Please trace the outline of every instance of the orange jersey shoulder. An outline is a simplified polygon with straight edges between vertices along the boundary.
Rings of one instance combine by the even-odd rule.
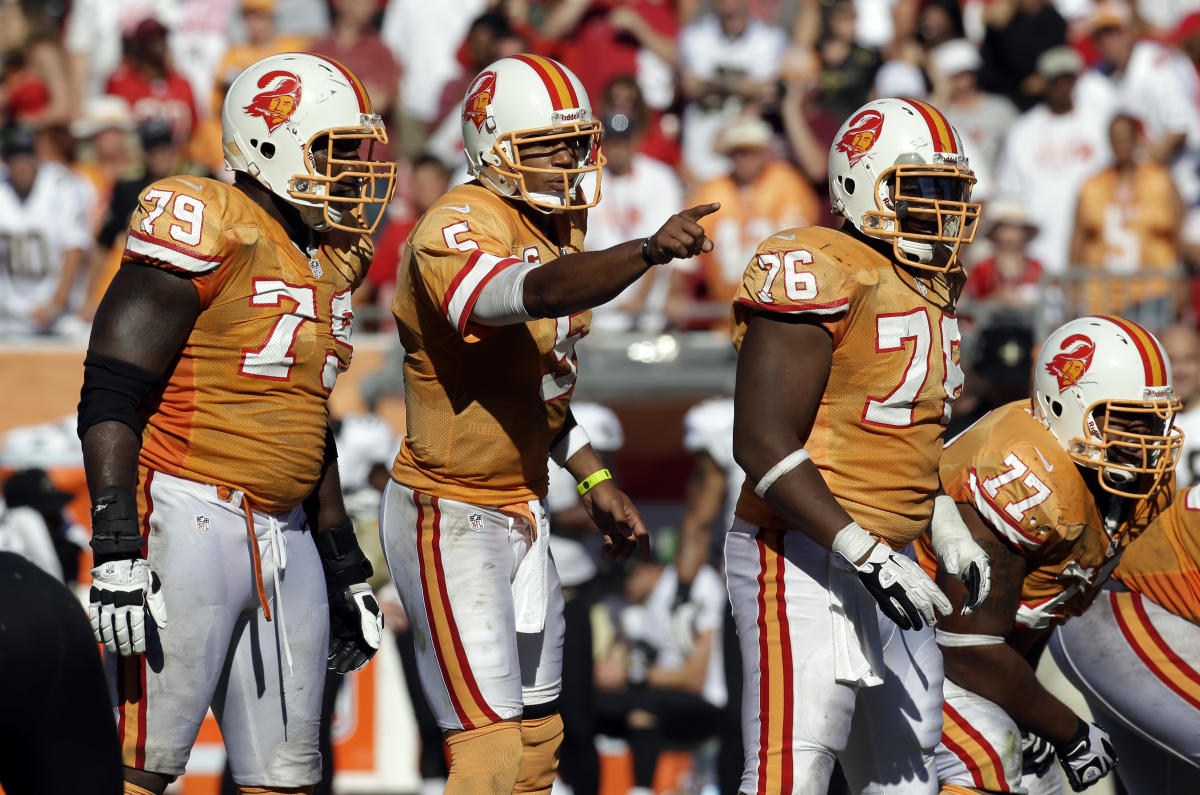
[[[1114,575],[1131,589],[1143,594],[1162,607],[1195,623],[1200,623],[1200,486],[1193,486],[1176,492],[1172,503],[1158,515],[1142,533],[1128,545]]]

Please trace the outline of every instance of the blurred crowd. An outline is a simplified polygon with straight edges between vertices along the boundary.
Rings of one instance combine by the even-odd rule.
[[[1014,312],[1044,326],[1086,312],[1120,311],[1156,330],[1195,315],[1190,276],[1200,263],[1200,3],[1190,0],[482,0],[434,3],[412,0],[0,0],[0,116],[4,169],[0,190],[0,335],[85,335],[96,304],[118,262],[126,223],[144,185],[168,173],[224,177],[219,118],[224,89],[243,66],[271,53],[307,49],[342,61],[361,77],[391,132],[385,155],[398,161],[402,178],[357,308],[365,330],[389,330],[388,302],[403,244],[416,219],[446,185],[466,178],[458,122],[463,89],[482,66],[503,55],[529,50],[556,58],[580,75],[605,126],[604,201],[591,213],[589,247],[647,235],[661,208],[721,200],[722,211],[704,220],[717,248],[691,262],[654,273],[596,312],[597,331],[725,330],[731,293],[759,239],[784,227],[830,221],[825,168],[835,132],[851,111],[872,96],[922,97],[939,107],[958,128],[977,179],[974,195],[985,202],[984,220],[966,258],[970,277],[962,313],[966,321]]]

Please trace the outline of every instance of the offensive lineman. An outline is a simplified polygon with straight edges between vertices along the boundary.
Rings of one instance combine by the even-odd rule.
[[[648,536],[636,509],[616,486],[567,407],[578,374],[574,344],[589,331],[590,307],[606,302],[655,265],[712,249],[696,219],[715,211],[718,205],[697,206],[673,216],[651,237],[583,253],[586,210],[598,201],[603,158],[598,149],[602,130],[579,78],[551,59],[520,54],[493,62],[471,82],[464,105],[461,128],[473,181],[447,192],[415,226],[401,267],[393,307],[405,356],[407,429],[381,508],[381,540],[412,627],[423,687],[452,752],[447,793],[549,792],[563,730],[556,703],[560,688],[564,598],[548,547],[548,525],[539,501],[546,493],[548,455],[576,478],[586,511],[604,534],[609,553],[622,559],[636,549],[648,556]]]
[[[864,104],[841,128],[829,153],[832,206],[849,221],[842,231],[816,227],[787,229],[763,241],[747,267],[733,306],[734,341],[739,350],[735,395],[734,454],[747,475],[725,549],[728,585],[743,658],[744,793],[825,793],[836,755],[854,792],[936,793],[933,757],[941,725],[941,660],[929,626],[951,606],[911,558],[911,542],[924,531],[935,511],[942,434],[962,384],[955,304],[964,279],[958,255],[973,238],[980,205],[969,202],[973,178],[958,135],[938,110],[921,101],[889,98]],[[954,555],[975,603],[987,593],[987,559],[960,526],[938,537],[939,551]]]
[[[229,88],[222,115],[223,148],[235,185],[199,178],[170,177],[148,186],[132,219],[122,265],[99,307],[86,360],[78,423],[93,506],[91,619],[115,694],[128,794],[159,793],[183,771],[202,720],[211,705],[224,736],[233,776],[241,793],[309,793],[322,772],[318,738],[324,670],[360,668],[379,646],[381,614],[366,580],[371,571],[344,510],[326,402],[338,374],[350,364],[351,290],[361,282],[373,253],[364,211],[383,211],[394,185],[394,166],[369,160],[372,143],[387,141],[383,126],[356,76],[331,59],[293,52],[265,58],[245,70]]]
[[[1127,546],[1109,584],[1085,613],[1055,628],[1049,646],[1059,667],[1084,695],[1098,724],[1108,731],[1121,761],[1115,771],[1128,792],[1179,795],[1196,792],[1200,777],[1200,649],[1200,485],[1177,491],[1171,504],[1159,514],[1151,525]]]
[[[1141,326],[1113,315],[1078,318],[1059,327],[1044,341],[1034,367],[1032,397],[995,409],[950,443],[942,454],[941,479],[977,542],[989,553],[993,587],[979,609],[969,615],[948,615],[936,632],[946,671],[943,739],[936,756],[943,793],[1026,792],[1025,786],[1058,788],[1044,781],[1056,753],[1074,791],[1082,790],[1110,772],[1117,759],[1105,730],[1080,718],[1039,684],[1025,654],[1055,626],[1080,613],[1089,605],[1120,559],[1127,541],[1138,535],[1164,503],[1183,437],[1171,424],[1179,406],[1172,387],[1170,366],[1158,341]],[[925,539],[920,539],[917,556],[955,602],[962,592],[935,562]],[[1023,762],[1022,733],[1028,737]]]

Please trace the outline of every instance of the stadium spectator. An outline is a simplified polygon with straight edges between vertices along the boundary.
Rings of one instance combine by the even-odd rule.
[[[671,217],[653,236],[597,252],[582,252],[584,210],[599,201],[598,193],[580,189],[588,175],[598,179],[603,163],[595,158],[601,132],[581,82],[562,65],[541,56],[522,54],[495,62],[472,82],[461,124],[473,181],[451,188],[413,230],[399,274],[393,308],[405,357],[407,433],[391,472],[381,511],[381,535],[392,575],[413,626],[423,687],[451,746],[449,793],[544,791],[551,786],[563,729],[557,702],[561,692],[562,594],[548,546],[549,529],[541,498],[546,493],[546,459],[551,456],[579,482],[585,510],[602,531],[607,552],[622,560],[636,551],[648,555],[648,535],[639,515],[574,422],[568,406],[578,374],[574,346],[588,331],[590,308],[611,298],[651,268],[712,247],[696,220],[719,207],[691,208]],[[580,122],[556,125],[561,114]]]
[[[647,104],[637,81],[632,75],[617,77],[607,88],[603,97],[602,110],[607,115],[622,114],[632,119],[642,119],[638,152],[667,164],[678,172],[681,159],[679,135],[679,118],[673,113],[661,113]]]
[[[703,181],[717,177],[728,169],[728,161],[714,148],[721,129],[733,117],[743,113],[758,114],[764,105],[776,99],[776,82],[780,74],[780,62],[787,45],[787,36],[781,28],[750,16],[746,0],[717,0],[712,12],[685,26],[679,34],[680,89],[685,101],[682,121],[685,180]]]
[[[1176,491],[1172,502],[1141,535],[1128,544],[1113,574],[1113,579],[1086,612],[1055,629],[1049,646],[1058,666],[1083,695],[1097,723],[1109,732],[1119,761],[1115,771],[1126,792],[1162,795],[1190,795],[1200,780],[1200,715],[1185,684],[1200,666],[1200,510],[1200,492],[1196,487]]]
[[[3,75],[0,81],[0,121],[15,122],[35,127],[67,123],[71,114],[71,93],[64,57],[55,35],[55,23],[46,9],[32,3],[8,0],[0,5],[0,54],[4,61]]]
[[[293,34],[279,33],[277,24],[278,15],[278,0],[239,0],[238,6],[245,32],[245,39],[228,47],[215,69],[211,105],[214,111],[213,116],[219,117],[221,104],[228,87],[243,70],[262,58],[279,53],[304,51],[310,39]]]
[[[390,310],[398,269],[410,232],[421,217],[449,187],[449,171],[441,160],[431,155],[422,155],[411,165],[409,184],[402,201],[394,201],[377,239],[376,252],[364,281],[355,295],[356,307],[369,307],[372,311],[363,313],[364,330],[371,331],[394,328]]]
[[[572,0],[551,4],[539,31],[550,40],[549,44],[566,66],[576,73],[592,96],[600,96],[615,78],[625,75],[634,76],[648,104],[657,110],[666,109],[675,99],[674,73],[677,59],[678,22],[672,4],[654,0]]]
[[[1082,286],[1081,305],[1085,314],[1121,314],[1159,329],[1174,319],[1178,295],[1176,282],[1169,277],[1180,266],[1179,232],[1183,219],[1183,207],[1168,170],[1158,162],[1146,156],[1141,124],[1135,117],[1119,113],[1109,125],[1109,140],[1113,159],[1110,165],[1087,179],[1080,188],[1071,246],[1070,263],[1093,271],[1095,276]]]
[[[590,214],[585,246],[589,250],[602,250],[625,240],[643,238],[657,230],[658,207],[679,206],[683,199],[682,188],[674,171],[665,164],[638,152],[647,122],[645,118],[616,113],[604,118],[605,134],[603,148],[607,161],[603,184],[604,200]],[[666,324],[665,306],[672,276],[668,269],[660,269],[645,275],[612,300],[593,309],[592,328],[597,331],[660,331]]]
[[[1050,0],[1011,0],[1011,2],[987,3],[984,8],[985,35],[980,47],[981,56],[980,85],[984,90],[1005,96],[1024,112],[1037,105],[1040,95],[1037,66],[1040,56],[1048,50],[1066,44],[1067,24]]]
[[[1009,130],[998,170],[998,193],[1023,201],[1029,216],[1037,222],[1040,230],[1030,245],[1031,254],[1052,274],[1058,274],[1070,266],[1071,227],[1080,184],[1108,160],[1107,108],[1097,109],[1074,102],[1072,94],[1083,65],[1081,56],[1073,49],[1063,46],[1047,50],[1038,58],[1037,73],[1046,82],[1043,101],[1018,117]]]
[[[7,793],[92,793],[96,795],[123,795],[121,753],[101,661],[85,615],[73,592],[19,555],[0,550],[0,624],[5,630],[0,659],[5,674],[1,685],[7,708],[0,719],[0,740],[5,750],[0,756],[0,784]]]
[[[990,411],[1027,395],[1033,359],[1033,328],[1025,313],[1000,312],[982,324],[974,338],[974,344],[963,348],[963,365],[966,372],[963,392],[955,404],[952,418],[946,429],[946,439],[952,439]]]
[[[731,166],[729,173],[701,184],[689,198],[689,204],[721,202],[721,212],[705,218],[702,223],[715,244],[712,251],[698,256],[693,267],[675,271],[668,312],[676,322],[686,324],[696,319],[701,327],[725,328],[728,322],[728,303],[733,298],[745,267],[759,242],[773,231],[818,223],[822,215],[820,201],[812,187],[789,163],[777,157],[772,150],[774,138],[770,125],[757,116],[739,116],[731,119],[721,131],[717,143],[718,151],[729,159]],[[699,301],[693,301],[695,283],[700,291]]]
[[[678,582],[674,565],[641,562],[627,578],[624,589],[625,603],[618,615],[619,639],[596,665],[601,690],[597,704],[597,726],[602,734],[627,739],[633,758],[634,784],[628,795],[651,795],[659,754],[667,743],[694,745],[716,736],[725,715],[726,691],[723,662],[722,630],[727,596],[721,576],[707,563],[700,568],[689,588],[690,611],[683,616],[674,610]]]
[[[89,211],[89,228],[93,234],[98,233],[109,210],[115,184],[137,166],[133,153],[132,133],[135,127],[128,103],[118,97],[104,95],[87,101],[79,118],[72,122],[70,132],[80,144],[81,155],[74,164],[74,169],[92,185],[95,200]]]
[[[1191,323],[1177,323],[1162,331],[1161,341],[1171,363],[1176,393],[1182,405],[1182,410],[1176,415],[1175,424],[1184,433],[1184,442],[1176,474],[1178,487],[1186,487],[1200,483],[1200,333]]]
[[[1103,0],[1097,6],[1091,21],[1092,38],[1103,59],[1099,72],[1107,77],[1115,94],[1117,108],[1141,121],[1146,153],[1156,161],[1169,167],[1177,188],[1188,205],[1200,202],[1200,110],[1196,100],[1200,93],[1200,81],[1192,64],[1179,51],[1159,43],[1138,37],[1129,5],[1121,0]]]
[[[373,157],[385,161],[394,159],[390,120],[397,98],[401,73],[399,65],[378,34],[380,7],[377,0],[332,0],[333,21],[329,34],[313,42],[309,51],[334,59],[348,68],[359,78],[371,99],[373,110],[381,116],[389,126],[389,144],[376,144]]]
[[[820,104],[819,62],[813,50],[802,47],[794,47],[787,54],[783,71],[784,95],[780,105],[780,114],[792,157],[801,172],[822,198],[821,205],[828,210],[828,187],[827,180],[828,154],[840,122],[832,117]],[[827,211],[825,221],[830,220]]]
[[[388,174],[393,165],[359,160],[364,142],[383,134],[381,122],[365,113],[355,80],[314,55],[293,53],[264,58],[237,78],[226,96],[227,107],[254,107],[258,113],[226,113],[225,140],[237,185],[183,175],[158,180],[145,192],[129,224],[125,256],[99,307],[84,363],[78,425],[92,505],[94,567],[89,607],[96,639],[105,645],[130,790],[160,795],[184,770],[201,724],[211,707],[220,722],[234,778],[244,788],[303,790],[318,782],[321,770],[318,736],[325,670],[344,672],[364,666],[380,644],[381,617],[367,580],[373,572],[357,541],[343,502],[327,402],[338,373],[349,365],[350,292],[365,272],[372,249],[359,207],[384,202],[369,180],[343,179],[344,171]],[[297,75],[307,92],[275,105],[265,99],[296,86],[278,73]],[[139,687],[118,686],[119,670],[141,669]],[[321,191],[298,195],[290,186],[320,180]],[[288,419],[264,431],[263,412]]]
[[[81,179],[60,163],[42,162],[36,153],[33,130],[13,125],[0,132],[0,150],[6,169],[0,180],[0,237],[6,242],[0,248],[0,336],[26,336],[48,333],[76,333],[82,331],[78,314],[86,287],[85,256],[92,244],[88,219],[87,192]]]
[[[978,311],[984,313],[995,310],[1030,310],[1044,298],[1038,287],[1044,267],[1028,253],[1029,243],[1038,235],[1038,226],[1029,216],[1021,202],[1015,199],[997,198],[988,203],[984,219],[988,226],[987,238],[992,242],[992,252],[990,256],[970,266],[968,270],[969,275],[963,297],[979,304]]]
[[[961,154],[961,138],[935,107],[913,100],[890,98],[869,102],[845,122],[830,153],[830,184],[835,206],[848,222],[839,230],[816,227],[781,231],[763,240],[747,264],[733,304],[734,340],[738,353],[733,450],[747,476],[725,544],[725,570],[743,661],[742,711],[745,758],[741,792],[824,791],[838,758],[853,791],[936,792],[933,754],[942,730],[941,660],[931,626],[951,609],[945,597],[909,556],[912,543],[945,508],[935,500],[944,427],[961,386],[955,301],[962,276],[956,261],[980,209],[970,201],[971,175]],[[969,539],[938,535],[939,552],[953,551],[978,603],[987,593],[986,557]],[[923,363],[920,383],[908,375],[917,354]],[[908,209],[901,218],[883,199]]]
[[[199,117],[197,105],[190,83],[171,66],[166,26],[153,17],[142,20],[124,39],[124,59],[106,81],[105,93],[119,96],[128,102],[137,122],[158,119],[168,121],[177,144],[185,146],[196,126]]]
[[[932,84],[931,102],[941,109],[964,138],[971,167],[977,179],[973,195],[989,199],[994,185],[994,176],[1005,136],[1018,115],[1016,107],[1005,97],[983,91],[978,82],[982,61],[976,45],[966,39],[951,39],[930,50],[928,71]]]
[[[878,50],[864,46],[856,40],[856,22],[858,14],[854,0],[838,0],[827,6],[823,5],[822,33],[816,46],[820,64],[820,86],[819,103],[839,125],[867,99],[882,61]]]

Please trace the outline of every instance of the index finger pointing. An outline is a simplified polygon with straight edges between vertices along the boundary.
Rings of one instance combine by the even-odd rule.
[[[701,218],[716,212],[721,206],[719,202],[714,203],[699,205],[681,211],[679,215],[689,220],[695,221]]]

